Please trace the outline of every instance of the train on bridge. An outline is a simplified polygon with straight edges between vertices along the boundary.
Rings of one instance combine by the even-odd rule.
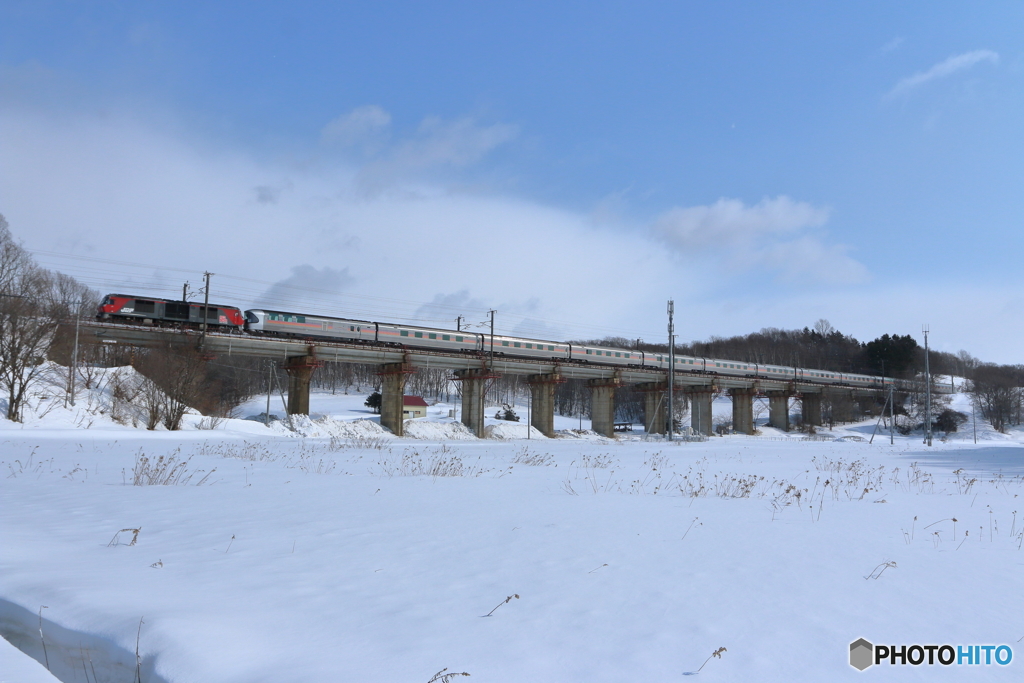
[[[330,317],[318,315],[262,309],[242,310],[237,307],[116,294],[108,294],[100,303],[97,319],[103,321],[197,329],[205,323],[209,330],[302,339],[422,349],[437,351],[522,358],[558,362],[569,361],[599,365],[669,370],[670,360],[667,353],[562,342],[474,332]],[[676,371],[708,376],[720,376],[797,382],[877,389],[891,385],[894,379],[867,375],[681,355],[674,357]]]

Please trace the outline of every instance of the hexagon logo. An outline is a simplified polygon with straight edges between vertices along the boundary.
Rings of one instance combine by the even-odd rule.
[[[850,644],[850,665],[862,672],[873,664],[873,645],[863,637]]]

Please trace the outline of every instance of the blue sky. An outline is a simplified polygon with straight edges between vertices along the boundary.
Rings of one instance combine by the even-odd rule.
[[[928,322],[937,348],[1018,363],[1024,301],[1019,285],[1024,207],[1024,5],[1018,2],[650,3],[84,3],[8,2],[0,6],[0,208],[15,233],[49,265],[76,272],[100,289],[179,288],[184,271],[208,270],[253,281],[222,280],[224,296],[238,303],[276,302],[353,315],[442,321],[496,307],[507,330],[544,336],[662,336],[664,300],[674,296],[686,322],[677,326],[684,340],[747,332],[766,326],[801,327],[822,318],[864,340],[886,333],[915,334]],[[79,257],[123,261],[121,269]]]

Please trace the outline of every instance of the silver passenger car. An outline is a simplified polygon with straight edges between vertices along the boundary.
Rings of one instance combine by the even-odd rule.
[[[269,310],[256,309],[245,311],[245,329],[249,331],[306,338],[326,338],[353,341],[372,342],[376,340],[376,324],[372,322]]]

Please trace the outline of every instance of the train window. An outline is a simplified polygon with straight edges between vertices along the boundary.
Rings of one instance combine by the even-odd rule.
[[[423,337],[423,333],[421,332],[415,332],[414,334],[415,338],[421,338]]]
[[[591,354],[591,350],[590,349],[586,349],[586,354]]]
[[[450,341],[450,335],[445,334],[447,335],[442,335],[442,340],[445,341]]]
[[[506,346],[505,347],[509,346],[509,342],[507,341],[502,341],[502,346]]]
[[[350,331],[355,331],[355,327],[354,326],[350,326]]]
[[[615,352],[615,357],[620,357],[623,355],[619,352]]]
[[[465,339],[461,336],[456,336],[456,342],[463,342],[464,340]]]
[[[297,322],[301,323],[305,323],[306,321],[305,316],[297,316]]]
[[[548,350],[550,351],[554,351],[555,349],[556,348],[552,345],[548,345]]]
[[[520,348],[521,346],[520,342],[514,342],[514,347],[516,348]]]
[[[409,336],[409,332],[406,330],[401,330],[400,332],[400,336],[408,337]]]
[[[534,348],[533,347],[532,343],[526,343],[525,346],[525,348],[530,349]]]
[[[186,303],[175,303],[167,302],[165,305],[165,317],[182,320],[188,320],[190,317],[190,306]]]
[[[155,301],[149,301],[136,299],[134,305],[135,313],[155,313]]]
[[[429,338],[433,340],[437,338],[437,337],[436,333],[430,333],[429,336]]]

